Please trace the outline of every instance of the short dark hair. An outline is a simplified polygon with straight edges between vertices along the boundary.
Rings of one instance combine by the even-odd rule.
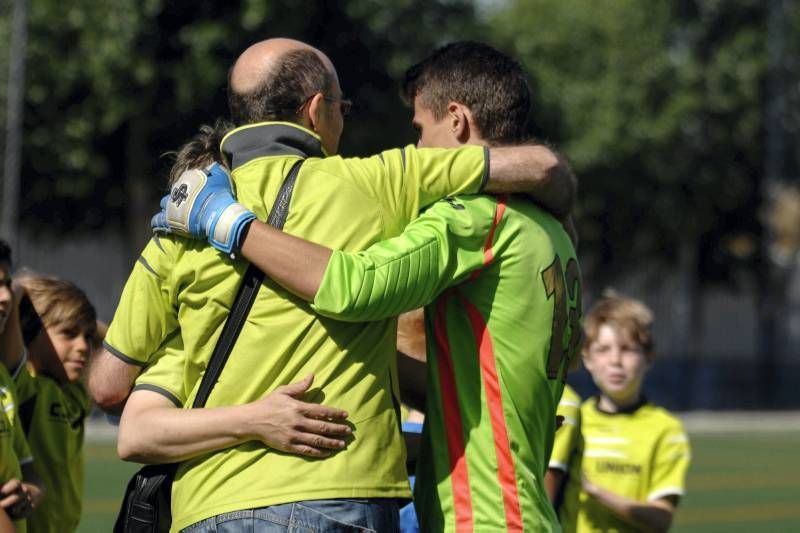
[[[492,143],[515,143],[528,139],[528,118],[531,100],[529,85],[520,64],[505,54],[485,44],[471,41],[461,41],[446,45],[434,51],[430,56],[406,71],[402,87],[402,94],[407,103],[413,105],[415,97],[419,96],[438,121],[445,117],[448,102],[455,101],[467,106],[472,112],[482,137]]]
[[[253,90],[241,93],[234,91],[231,85],[229,72],[228,95],[229,109],[233,123],[237,126],[273,120],[296,122],[298,118],[297,111],[307,99],[317,93],[329,93],[334,84],[334,77],[315,51],[303,49],[286,52]]]
[[[10,245],[4,240],[0,239],[0,263],[6,263],[10,266],[12,263],[12,254]]]

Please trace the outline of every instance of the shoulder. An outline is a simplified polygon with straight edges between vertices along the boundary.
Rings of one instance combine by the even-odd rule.
[[[581,407],[581,398],[573,388],[569,385],[565,385],[563,391],[561,399],[561,403],[568,403],[577,407]]]
[[[681,420],[675,415],[662,407],[648,403],[640,408],[639,418],[641,422],[649,427],[651,432],[659,434],[664,438],[688,440]]]

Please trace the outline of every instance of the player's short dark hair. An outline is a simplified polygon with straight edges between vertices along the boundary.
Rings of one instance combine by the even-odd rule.
[[[5,263],[11,266],[12,260],[12,254],[10,245],[4,240],[0,239],[0,263]]]
[[[437,121],[445,118],[448,101],[456,101],[471,109],[482,138],[492,143],[516,143],[528,139],[528,118],[531,101],[529,84],[520,64],[505,54],[483,43],[468,41],[450,43],[434,51],[430,56],[406,71],[402,87],[402,94],[407,103],[413,105],[415,97],[420,96],[425,106],[429,108]]]
[[[209,125],[202,125],[197,133],[175,152],[170,152],[165,155],[172,155],[176,158],[169,172],[169,184],[172,185],[181,175],[186,170],[198,168],[204,168],[216,161],[224,161],[220,149],[220,145],[223,138],[233,127],[231,123],[219,118],[213,126]]]
[[[329,94],[334,84],[334,77],[320,58],[317,53],[311,50],[302,49],[288,52],[278,59],[272,69],[265,73],[264,77],[254,89],[247,92],[235,92],[231,86],[229,72],[228,95],[229,109],[233,123],[238,126],[266,121],[286,121],[297,122],[298,118],[297,112],[309,97],[317,93]]]

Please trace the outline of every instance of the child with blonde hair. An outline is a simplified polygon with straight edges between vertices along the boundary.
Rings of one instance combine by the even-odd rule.
[[[28,369],[18,374],[17,383],[21,405],[20,416],[45,486],[46,497],[28,519],[31,531],[46,532],[75,531],[80,520],[83,485],[83,460],[84,420],[90,409],[89,397],[80,379],[92,353],[96,346],[96,312],[84,292],[72,283],[52,277],[25,275],[18,280],[30,299],[42,325],[45,335],[42,342],[29,344]],[[62,382],[52,376],[63,376]]]
[[[571,476],[567,487],[561,518],[565,531],[666,531],[670,526],[680,498],[684,493],[685,476],[690,462],[690,451],[687,437],[679,420],[667,411],[648,402],[642,392],[643,379],[654,358],[654,344],[651,331],[653,319],[651,312],[642,302],[614,294],[600,300],[587,315],[584,322],[583,362],[599,389],[599,395],[584,402],[581,407],[581,428],[577,454],[569,472],[580,472],[582,476]]]

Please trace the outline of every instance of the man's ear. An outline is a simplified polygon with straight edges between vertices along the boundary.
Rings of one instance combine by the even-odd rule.
[[[447,112],[447,119],[449,123],[451,131],[454,137],[460,144],[464,144],[468,142],[472,134],[472,115],[469,109],[461,103],[452,101],[448,103]]]
[[[319,133],[319,129],[325,112],[324,105],[324,97],[322,93],[316,93],[309,101],[309,103],[305,106],[304,117],[303,117],[307,122],[309,128],[316,133]]]

